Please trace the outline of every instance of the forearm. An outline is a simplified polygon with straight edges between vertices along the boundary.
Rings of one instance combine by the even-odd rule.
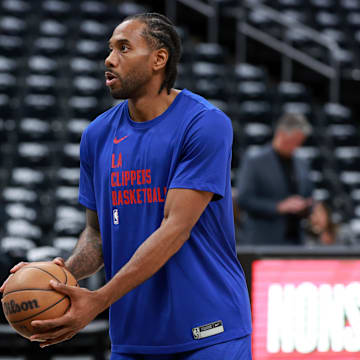
[[[124,265],[118,272],[108,283],[98,290],[99,295],[103,300],[103,310],[108,307],[127,293],[145,281],[157,272],[181,247],[190,235],[190,231],[185,230],[178,227],[174,224],[168,223],[165,220],[162,225],[139,247],[127,264]]]
[[[100,234],[99,232],[87,226],[82,233],[73,252],[73,253],[65,263],[66,268],[72,273],[77,280],[80,280],[84,278],[88,277],[99,270],[103,266],[102,245]]]

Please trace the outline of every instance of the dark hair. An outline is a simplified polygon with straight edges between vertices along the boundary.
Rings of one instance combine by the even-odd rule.
[[[123,22],[129,20],[138,20],[146,25],[143,35],[150,45],[155,49],[166,48],[169,54],[169,57],[165,69],[165,78],[160,88],[159,93],[166,87],[168,94],[169,94],[172,87],[173,87],[177,77],[177,68],[181,55],[181,40],[173,24],[170,19],[163,15],[158,13],[143,13],[129,16],[124,19]]]

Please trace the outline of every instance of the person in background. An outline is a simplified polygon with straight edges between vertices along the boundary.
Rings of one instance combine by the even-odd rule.
[[[335,220],[336,214],[333,213],[333,209],[329,201],[317,201],[314,205],[310,214],[306,222],[307,235],[306,238],[306,245],[348,245],[357,243],[348,224],[344,221]]]
[[[325,245],[330,245],[336,243],[336,238],[338,227],[332,220],[331,215],[331,209],[326,203],[322,202],[317,202],[313,207],[313,209],[309,217],[309,223],[310,227],[309,232],[318,238],[318,243]]]
[[[311,126],[306,118],[302,114],[286,113],[277,122],[273,139],[271,145],[266,145],[256,154],[252,154],[248,151],[244,156],[241,166],[237,175],[238,202],[240,209],[246,212],[246,217],[244,221],[244,238],[246,243],[261,245],[297,245],[302,244],[304,235],[301,226],[301,220],[308,216],[312,203],[312,184],[309,178],[309,167],[305,161],[294,156],[295,150],[302,145],[312,130]]]

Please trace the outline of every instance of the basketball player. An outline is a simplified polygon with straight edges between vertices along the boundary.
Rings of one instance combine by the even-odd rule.
[[[110,52],[106,60],[106,83],[114,99],[126,99],[94,120],[83,133],[80,152],[81,168],[79,200],[86,208],[87,224],[71,257],[63,264],[61,258],[54,261],[67,267],[79,281],[100,270],[104,263],[107,283],[95,291],[52,283],[53,288],[71,297],[71,309],[59,319],[32,322],[39,331],[31,340],[42,341],[42,347],[69,339],[110,305],[110,334],[112,346],[111,360],[157,359],[208,360],[251,360],[251,325],[249,299],[243,271],[236,257],[230,179],[231,154],[233,133],[229,118],[203,98],[185,89],[180,91],[173,88],[181,52],[179,38],[171,22],[164,16],[153,12],[129,17],[116,27],[109,41]],[[18,269],[24,264],[20,264],[11,271]]]

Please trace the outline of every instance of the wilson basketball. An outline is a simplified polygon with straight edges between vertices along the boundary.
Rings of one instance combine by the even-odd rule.
[[[51,279],[68,285],[77,286],[77,281],[69,271],[62,267],[51,262],[34,262],[26,265],[11,276],[8,281],[4,290],[2,300],[2,307],[6,318],[10,325],[21,335],[28,338],[35,333],[35,329],[31,325],[32,320],[40,320],[53,319],[59,317],[65,313],[70,305],[70,301],[69,297],[54,290],[49,283]]]

